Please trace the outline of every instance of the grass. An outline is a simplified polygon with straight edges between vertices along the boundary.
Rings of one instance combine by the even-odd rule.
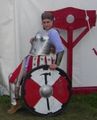
[[[91,94],[87,95],[73,95],[71,98],[70,102],[68,103],[67,107],[64,112],[57,116],[51,117],[42,117],[36,116],[34,115],[30,112],[24,107],[16,113],[12,115],[9,115],[7,112],[7,111],[10,106],[10,97],[8,96],[0,96],[0,120],[90,120],[94,119],[92,120],[97,120],[97,95],[95,94]]]

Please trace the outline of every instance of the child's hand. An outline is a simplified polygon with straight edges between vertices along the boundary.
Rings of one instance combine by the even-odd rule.
[[[55,64],[51,64],[49,68],[52,70],[55,70],[57,67],[57,65]]]
[[[30,41],[31,45],[32,45],[34,40],[35,40],[35,37],[31,38]]]

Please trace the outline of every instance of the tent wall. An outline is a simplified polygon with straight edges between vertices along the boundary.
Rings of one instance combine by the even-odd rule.
[[[57,1],[51,0],[2,0],[0,2],[0,82],[1,86],[3,86],[6,91],[7,94],[9,89],[8,81],[8,77],[9,75],[16,67],[21,61],[28,53],[30,48],[30,44],[29,42],[30,38],[34,36],[37,31],[41,28],[41,25],[40,16],[43,11],[48,10],[52,11],[67,7],[73,7],[82,9],[87,10],[96,10],[97,12],[97,1],[93,0],[88,0],[88,4],[86,0],[55,0]],[[97,26],[95,26],[79,43],[73,50],[73,78],[72,83],[73,87],[96,87],[97,85],[97,72],[96,74],[97,68],[97,56],[94,52],[93,49],[94,47],[96,51],[97,49],[97,35],[96,30],[97,32]],[[60,67],[66,71],[67,58],[67,54],[65,51],[64,57],[62,61],[62,63]],[[75,31],[75,34],[79,33],[79,31]]]

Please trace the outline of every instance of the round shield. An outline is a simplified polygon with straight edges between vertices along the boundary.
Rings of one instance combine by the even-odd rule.
[[[71,94],[71,82],[68,77],[66,73],[61,69],[60,68],[56,68],[56,70],[50,70],[48,65],[44,65],[40,66],[31,70],[27,75],[24,80],[22,87],[22,96],[25,103],[27,107],[31,112],[41,115],[51,115],[49,116],[55,115],[63,111],[66,106],[66,105],[69,101]]]

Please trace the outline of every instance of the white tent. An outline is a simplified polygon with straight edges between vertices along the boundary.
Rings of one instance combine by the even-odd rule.
[[[41,25],[40,16],[43,11],[49,10],[51,11],[60,9],[68,7],[73,7],[86,10],[96,10],[97,12],[97,1],[95,0],[90,1],[92,0],[85,1],[87,0],[59,0],[53,1],[55,0],[21,0],[0,0],[0,87],[2,90],[3,88],[5,93],[9,93],[8,90],[9,90],[8,79],[9,74],[12,72],[21,61],[28,53],[30,48],[30,44],[29,41],[31,37],[33,37],[36,32],[40,29]],[[73,50],[73,74],[72,85],[74,88],[87,87],[91,88],[97,87],[97,54],[94,53],[93,48],[97,51],[97,35],[96,30],[97,32],[97,26],[95,26],[83,39]],[[65,51],[64,58],[60,67],[66,71],[67,58],[67,54]]]

